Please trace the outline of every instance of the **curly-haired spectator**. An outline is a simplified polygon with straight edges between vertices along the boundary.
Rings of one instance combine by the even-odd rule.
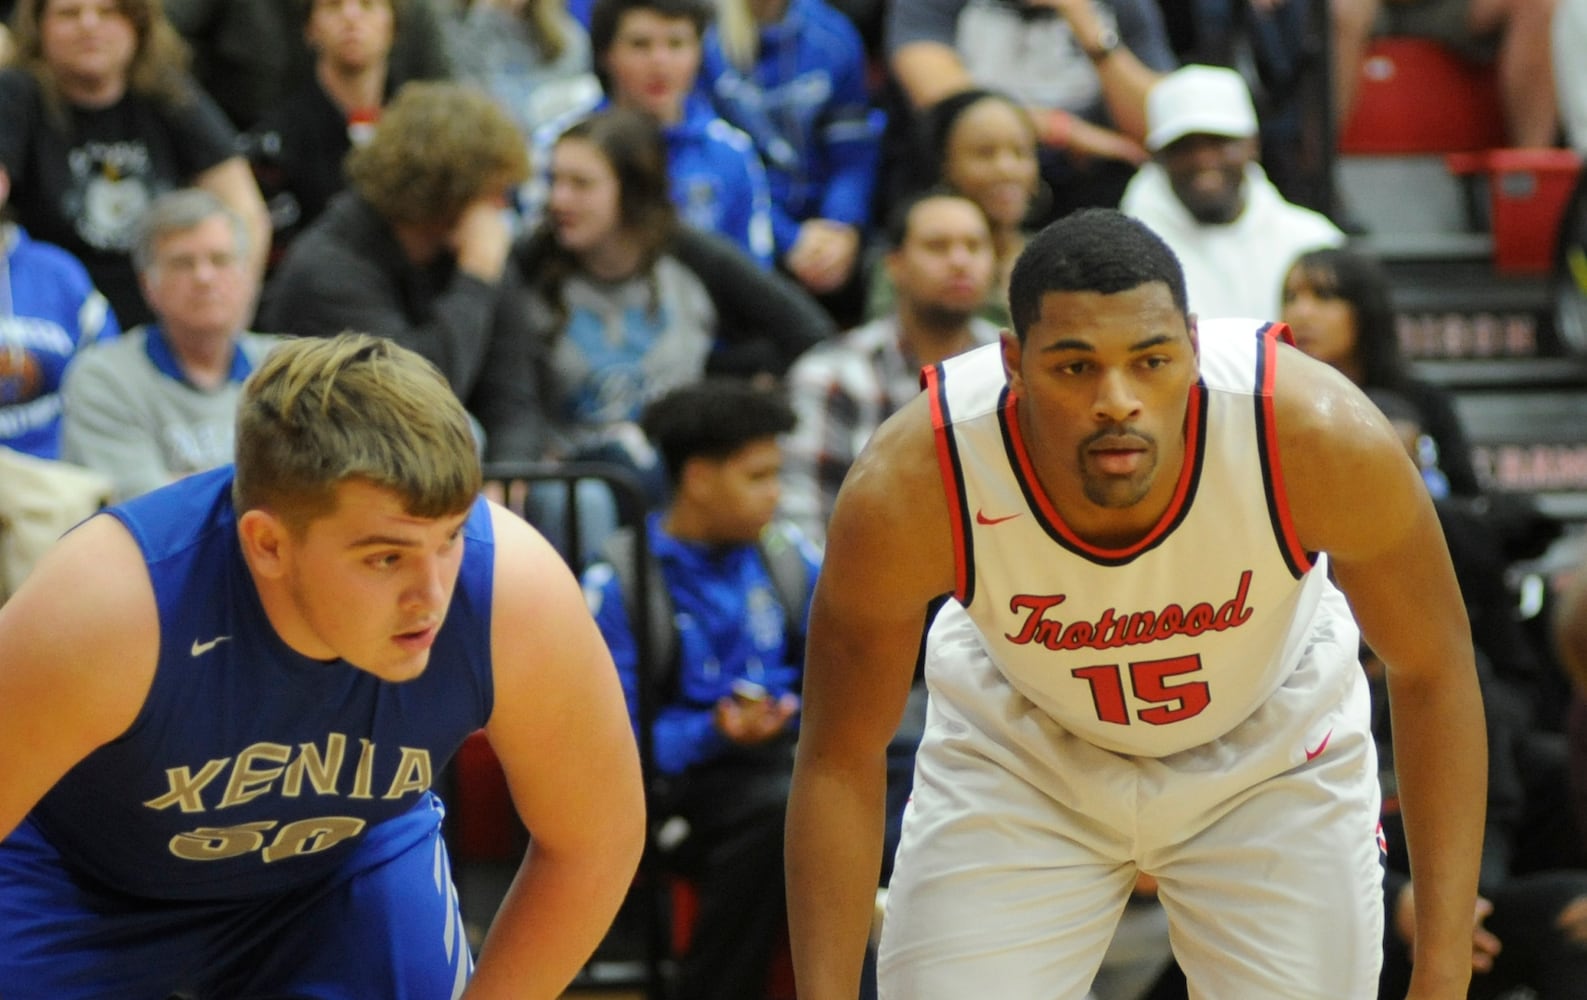
[[[351,328],[391,338],[435,362],[484,428],[491,457],[514,457],[499,451],[532,409],[526,359],[514,353],[526,344],[509,329],[493,336],[493,319],[510,239],[503,211],[507,192],[528,175],[527,155],[521,134],[491,98],[473,86],[446,82],[408,83],[387,107],[369,143],[352,151],[347,161],[348,189],[335,196],[315,223],[298,236],[267,287],[260,320],[261,328],[305,336],[329,336]]]

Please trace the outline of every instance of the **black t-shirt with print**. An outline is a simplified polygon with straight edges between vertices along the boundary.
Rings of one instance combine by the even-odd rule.
[[[150,318],[131,264],[130,251],[138,225],[149,203],[161,193],[189,184],[197,175],[236,154],[236,134],[213,102],[194,86],[191,99],[175,105],[130,92],[115,104],[98,110],[63,105],[64,121],[50,113],[38,82],[24,70],[0,70],[0,161],[12,176],[10,203],[17,220],[37,239],[60,245],[80,258],[126,329]]]

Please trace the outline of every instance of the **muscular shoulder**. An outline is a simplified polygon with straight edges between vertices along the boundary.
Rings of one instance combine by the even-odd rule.
[[[1279,354],[1273,410],[1279,462],[1292,515],[1301,543],[1311,550],[1336,551],[1351,547],[1364,533],[1387,532],[1414,517],[1421,489],[1420,480],[1397,434],[1375,405],[1343,375],[1285,345]]]
[[[526,521],[496,504],[491,504],[490,510],[495,559],[493,570],[495,582],[495,602],[499,608],[503,603],[533,599],[558,576],[570,576],[571,571],[555,549]]]
[[[936,437],[928,398],[922,393],[914,398],[879,426],[856,461],[844,490],[868,504],[907,510],[926,498],[908,492],[929,487],[934,494],[941,494],[942,486],[936,455]]]
[[[937,453],[937,443],[928,398],[922,393],[889,418],[873,434],[850,469],[839,492],[828,531],[827,568],[839,564],[839,555],[854,556],[842,563],[872,573],[885,566],[899,566],[909,589],[923,589],[933,595],[951,589],[954,569],[950,518]]]
[[[66,740],[79,742],[84,752],[121,734],[137,716],[153,678],[160,645],[158,610],[143,553],[127,529],[110,515],[96,515],[71,531],[47,553],[0,614],[0,657],[7,680],[33,678],[48,685],[54,700],[74,705]]]
[[[492,641],[498,673],[502,664],[531,659],[560,645],[572,620],[588,618],[581,590],[565,560],[549,542],[526,521],[494,503],[490,508],[494,547]]]

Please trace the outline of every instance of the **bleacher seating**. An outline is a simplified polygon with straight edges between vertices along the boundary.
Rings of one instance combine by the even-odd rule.
[[[1502,113],[1493,67],[1475,64],[1434,41],[1408,37],[1380,37],[1371,42],[1362,65],[1355,105],[1339,136],[1338,150],[1345,155],[1407,155],[1479,150],[1503,146],[1505,142]]]
[[[1503,117],[1493,67],[1474,63],[1433,41],[1401,37],[1375,38],[1362,67],[1356,106],[1338,136],[1335,183],[1345,222],[1359,231],[1353,242],[1383,260],[1392,278],[1401,344],[1419,374],[1450,388],[1475,450],[1474,459],[1489,489],[1535,496],[1544,511],[1567,522],[1587,520],[1587,366],[1577,345],[1557,330],[1555,294],[1549,273],[1555,266],[1557,233],[1580,165],[1569,150],[1506,150]]]

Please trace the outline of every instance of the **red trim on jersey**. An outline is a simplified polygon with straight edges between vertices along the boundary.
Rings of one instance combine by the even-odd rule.
[[[930,404],[939,470],[942,477],[949,513],[955,564],[955,598],[962,603],[966,601],[968,590],[968,559],[966,531],[966,511],[961,502],[960,474],[956,464],[951,440],[952,428],[943,397],[942,370],[940,365],[932,365],[922,369],[922,383]]]
[[[1202,446],[1201,424],[1204,419],[1203,402],[1205,394],[1194,387],[1190,393],[1184,429],[1185,453],[1180,475],[1168,508],[1149,532],[1134,544],[1122,549],[1106,549],[1087,543],[1070,529],[1042,489],[1023,438],[1018,416],[1017,399],[1011,394],[1002,416],[1017,463],[1013,471],[1027,493],[1035,500],[1038,513],[1048,524],[1072,548],[1096,558],[1114,560],[1130,558],[1158,543],[1162,537],[1179,519],[1192,487],[1199,462],[1193,450]]]
[[[1312,558],[1299,541],[1289,504],[1277,438],[1274,405],[1274,389],[1276,382],[1276,366],[1281,353],[1277,346],[1280,341],[1293,345],[1293,336],[1287,324],[1275,323],[1264,329],[1260,349],[1265,353],[1260,403],[1264,411],[1264,439],[1261,446],[1267,451],[1270,474],[1270,487],[1282,542],[1295,566],[1303,573],[1310,571],[1314,565]]]

